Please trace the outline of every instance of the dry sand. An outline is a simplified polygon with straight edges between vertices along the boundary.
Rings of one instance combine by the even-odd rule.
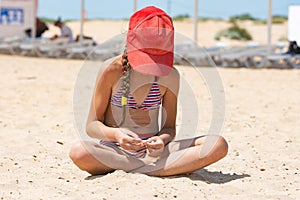
[[[223,84],[226,101],[225,119],[221,133],[229,142],[229,153],[224,159],[204,169],[186,175],[163,178],[151,177],[139,174],[132,174],[119,171],[103,176],[91,176],[87,173],[79,170],[68,157],[68,152],[73,142],[79,139],[74,122],[72,102],[74,86],[79,72],[84,62],[79,60],[49,59],[0,55],[0,83],[1,87],[0,110],[0,198],[5,199],[141,199],[284,199],[299,199],[300,193],[299,175],[300,159],[299,131],[300,117],[300,70],[252,69],[231,69],[217,68]],[[205,118],[211,114],[211,98],[205,90],[206,86],[193,67],[178,67],[184,79],[194,85],[194,93],[201,105],[202,123],[196,134],[205,134],[211,120]],[[183,97],[183,102],[189,102],[189,97]],[[213,69],[203,68],[209,71]]]

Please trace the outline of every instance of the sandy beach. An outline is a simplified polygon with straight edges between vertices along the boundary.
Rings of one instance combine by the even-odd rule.
[[[229,153],[224,159],[208,167],[190,174],[161,178],[118,171],[102,176],[91,176],[87,173],[79,170],[67,156],[71,145],[80,138],[74,121],[73,98],[74,88],[77,82],[80,71],[87,63],[82,60],[50,59],[4,55],[0,55],[0,83],[1,87],[0,110],[0,199],[93,199],[106,200],[129,199],[180,199],[184,200],[199,199],[299,199],[300,193],[299,173],[300,161],[299,157],[300,149],[299,129],[300,119],[300,70],[293,69],[287,70],[267,69],[223,68],[212,69],[219,75],[223,86],[222,90],[225,96],[225,117],[220,134],[226,138],[229,144]],[[193,67],[181,66],[176,66],[185,80],[189,80],[195,96],[199,99],[201,118],[201,125],[194,134],[206,134],[210,124],[211,104],[211,97],[207,91],[207,86]],[[97,39],[104,40],[126,28],[123,22],[111,22],[111,29],[103,30],[99,26]],[[210,35],[204,45],[211,45],[215,42]],[[281,37],[285,30],[281,28],[282,33],[276,33],[273,38]],[[94,67],[101,66],[101,61],[93,62]],[[188,102],[189,98],[184,96],[182,102]],[[179,32],[188,31],[183,28],[179,28]],[[191,25],[188,34],[192,36]],[[200,38],[210,34],[206,32]],[[264,41],[263,35],[258,41]],[[209,72],[212,68],[203,68]],[[86,32],[91,35],[97,32]],[[180,23],[177,27],[186,25]],[[71,25],[76,27],[79,23]],[[261,31],[254,28],[253,31]]]

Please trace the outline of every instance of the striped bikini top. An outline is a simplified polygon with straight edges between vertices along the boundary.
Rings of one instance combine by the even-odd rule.
[[[129,95],[128,95],[126,107],[128,108],[145,110],[149,110],[157,108],[161,105],[161,101],[162,99],[161,95],[157,82],[154,82],[152,85],[150,90],[146,98],[143,103],[139,106],[137,104],[132,94],[130,92]],[[111,97],[110,102],[113,105],[121,108],[122,106],[122,88],[118,88],[120,89]]]

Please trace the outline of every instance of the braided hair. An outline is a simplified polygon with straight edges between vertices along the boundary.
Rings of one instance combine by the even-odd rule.
[[[123,122],[124,124],[126,113],[126,109],[127,101],[130,91],[130,80],[131,66],[128,60],[127,52],[125,48],[122,58],[122,80],[121,84],[122,92],[122,97],[121,101],[122,107],[122,118],[119,124],[118,123],[118,127],[122,126]]]

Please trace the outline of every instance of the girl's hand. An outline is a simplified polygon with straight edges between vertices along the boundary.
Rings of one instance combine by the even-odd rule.
[[[117,141],[122,148],[128,150],[137,150],[143,147],[144,145],[144,144],[140,138],[133,132],[129,130],[125,129],[118,129],[118,131],[116,137]]]
[[[144,141],[145,146],[146,144],[148,155],[152,157],[159,157],[162,153],[164,149],[164,144],[163,140],[159,137],[157,136],[155,136],[148,139],[149,140]]]

